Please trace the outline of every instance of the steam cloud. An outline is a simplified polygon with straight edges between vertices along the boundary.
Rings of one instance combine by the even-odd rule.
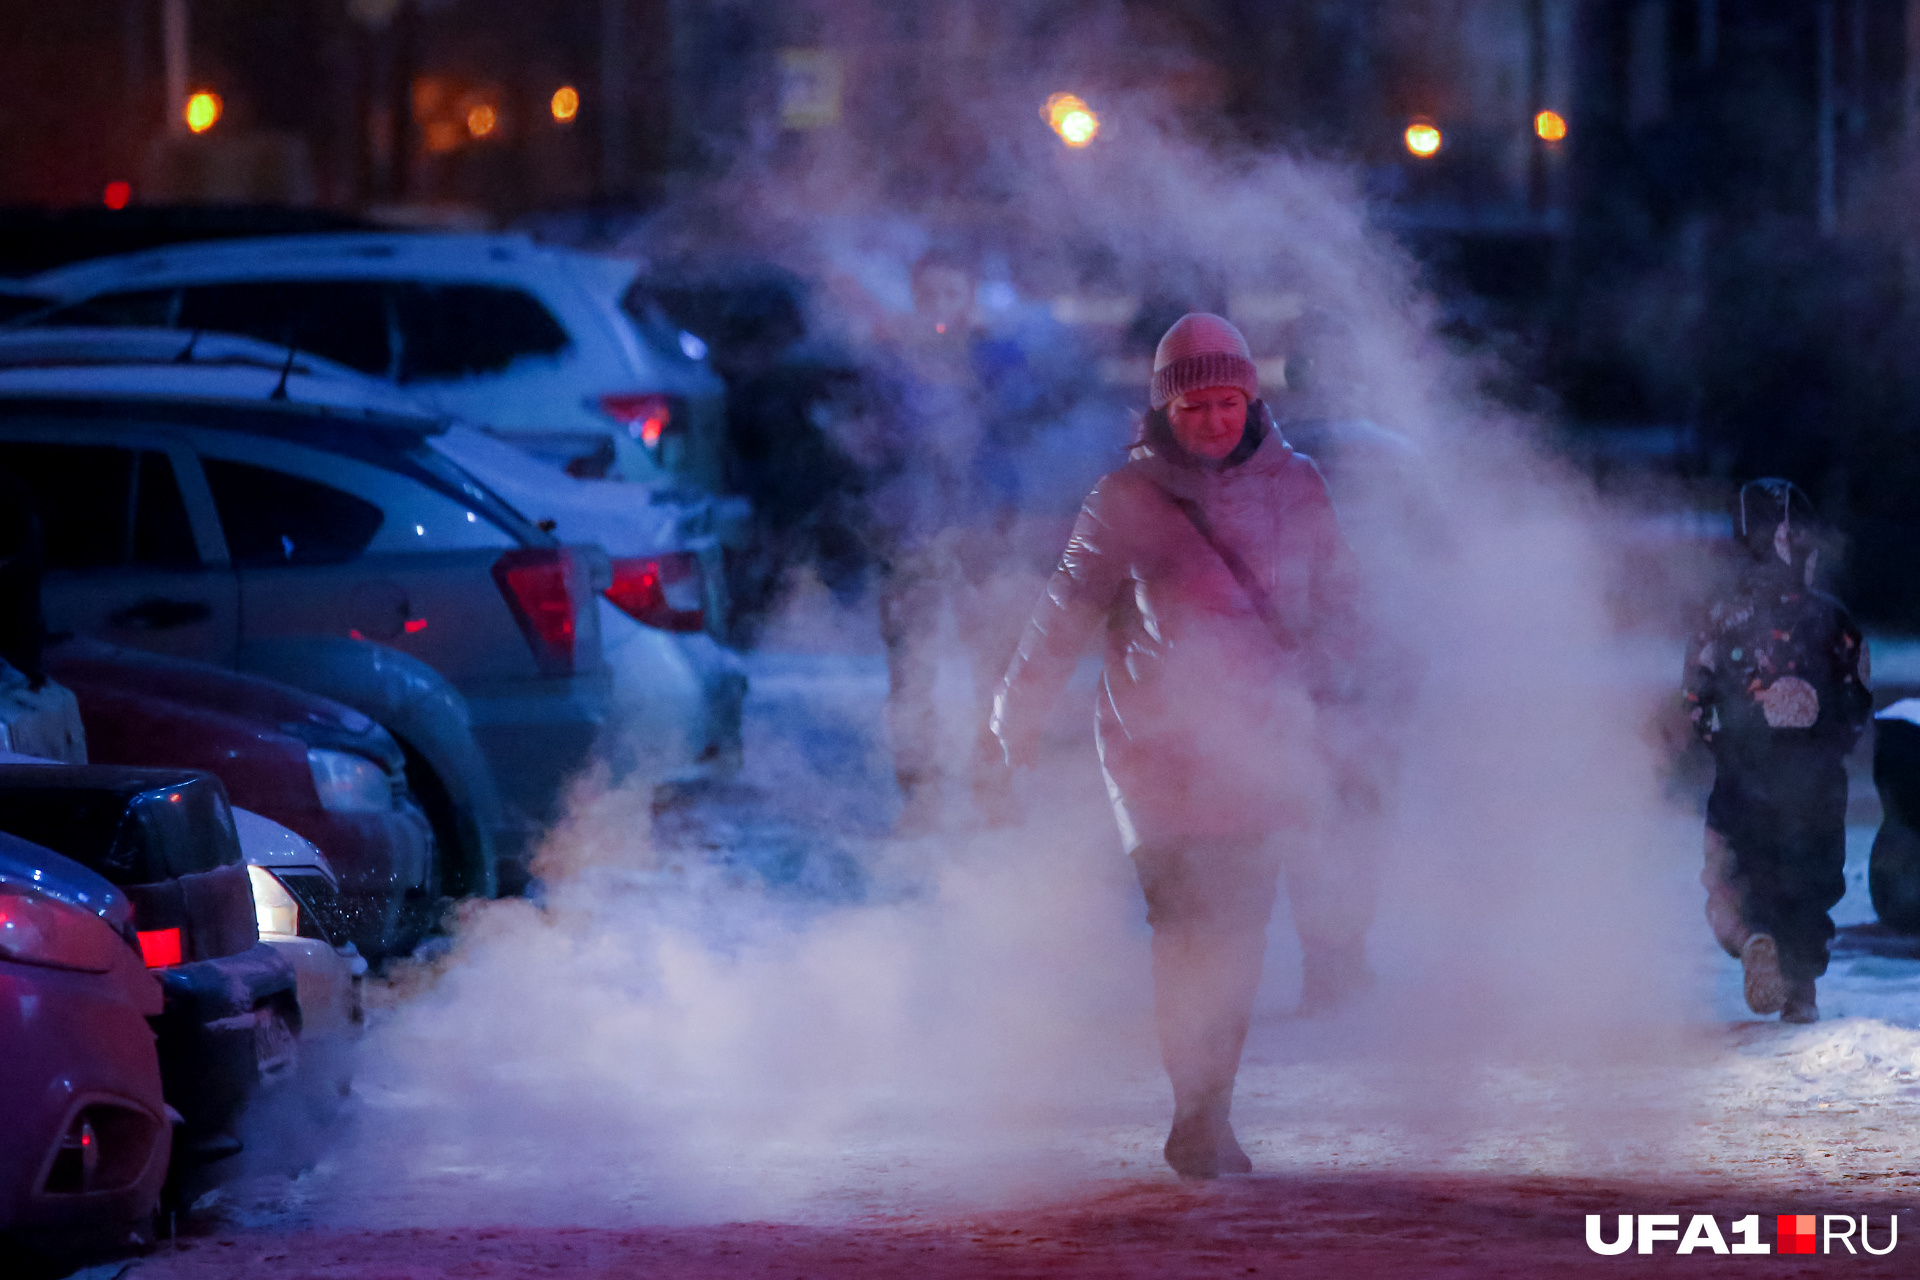
[[[359,1222],[632,1221],[806,1213],[905,1212],[1000,1200],[1094,1176],[1150,1172],[1167,1107],[1148,1022],[1146,931],[1076,707],[1077,740],[1024,783],[1032,819],[1022,830],[954,839],[929,854],[873,844],[874,891],[863,904],[806,911],[696,866],[672,867],[649,840],[647,791],[589,779],[543,852],[546,901],[472,904],[439,968],[411,976],[367,1040],[360,1118],[329,1183],[330,1215]],[[1409,262],[1368,224],[1351,172],[1298,156],[1233,154],[1195,141],[1149,96],[1103,103],[1100,144],[1069,154],[1034,116],[1024,84],[955,94],[990,147],[947,186],[1007,196],[986,252],[1023,292],[1166,296],[1233,315],[1236,301],[1285,295],[1337,313],[1353,332],[1366,415],[1414,441],[1437,527],[1390,508],[1353,516],[1355,543],[1372,544],[1385,616],[1425,674],[1400,721],[1407,756],[1372,952],[1383,986],[1374,999],[1327,1025],[1262,1021],[1249,1057],[1338,1080],[1329,1116],[1399,1125],[1436,1161],[1489,1124],[1560,1131],[1569,1165],[1607,1157],[1620,1132],[1602,1084],[1496,1092],[1492,1076],[1517,1064],[1576,1074],[1592,1061],[1653,1060],[1678,1052],[1698,980],[1697,829],[1663,799],[1644,640],[1620,634],[1608,601],[1619,588],[1618,517],[1545,447],[1539,426],[1493,405],[1478,391],[1488,369],[1443,344]],[[931,197],[889,193],[897,174],[869,144],[850,137],[786,158],[771,143],[706,193],[660,218],[649,247],[728,249],[782,260],[821,284],[820,319],[858,349],[886,310],[903,308],[907,264],[928,243]],[[1030,491],[1058,497],[1063,518],[1091,478],[1121,462],[1128,421],[1092,389],[1025,462]],[[821,806],[863,784],[811,762],[806,726],[772,720],[749,743],[754,780],[780,795]],[[1297,956],[1284,906],[1276,914],[1262,1008],[1283,1011],[1297,992]],[[1242,309],[1257,354],[1273,353],[1280,323]],[[1253,1132],[1256,1161],[1287,1167]]]

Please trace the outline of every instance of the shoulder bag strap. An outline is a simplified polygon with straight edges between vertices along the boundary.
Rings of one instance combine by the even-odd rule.
[[[1279,617],[1266,590],[1238,553],[1218,539],[1200,506],[1193,500],[1169,496],[1170,500],[1182,511],[1199,535],[1222,561],[1253,604],[1257,613],[1283,651],[1290,654],[1298,652],[1302,648],[1298,636]]]

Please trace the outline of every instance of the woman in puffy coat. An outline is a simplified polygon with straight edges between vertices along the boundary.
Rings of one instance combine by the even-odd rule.
[[[1218,316],[1194,312],[1173,325],[1156,350],[1149,412],[1128,463],[1103,479],[1086,499],[1068,546],[1029,625],[995,702],[992,727],[1014,765],[1033,762],[1043,720],[1095,630],[1104,626],[1107,645],[1095,727],[1100,755],[1124,845],[1136,864],[1152,928],[1156,1028],[1176,1102],[1165,1158],[1182,1177],[1204,1178],[1252,1169],[1229,1125],[1232,1088],[1251,1014],[1283,855],[1308,844],[1334,782],[1316,724],[1345,698],[1358,638],[1358,575],[1317,469],[1283,440],[1259,398],[1257,369],[1238,330]],[[1342,903],[1338,877],[1324,870],[1290,880],[1297,918],[1364,934],[1366,907]]]

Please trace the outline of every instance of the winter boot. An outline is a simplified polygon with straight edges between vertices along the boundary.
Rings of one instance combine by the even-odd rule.
[[[1224,1112],[1217,1117],[1215,1136],[1215,1145],[1219,1172],[1225,1174],[1250,1174],[1253,1169],[1251,1160],[1240,1146]]]
[[[1203,1110],[1184,1114],[1177,1114],[1163,1150],[1165,1160],[1183,1180],[1212,1180],[1219,1176],[1221,1165],[1214,1118],[1208,1111]]]
[[[1788,985],[1780,969],[1777,943],[1770,934],[1754,933],[1743,944],[1740,955],[1744,977],[1743,986],[1745,1001],[1752,1012],[1764,1015],[1779,1013],[1788,1002]]]
[[[1810,1024],[1819,1021],[1814,981],[1810,979],[1799,979],[1789,984],[1780,1017],[1783,1023],[1796,1024]]]

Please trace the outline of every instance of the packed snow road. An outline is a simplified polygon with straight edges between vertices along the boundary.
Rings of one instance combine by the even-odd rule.
[[[216,1195],[182,1238],[136,1265],[139,1280],[185,1277],[700,1276],[1536,1275],[1555,1269],[1910,1273],[1920,1242],[1920,946],[1875,933],[1862,879],[1871,825],[1853,827],[1841,934],[1815,1026],[1755,1021],[1740,1003],[1738,965],[1717,953],[1698,914],[1698,824],[1685,804],[1644,818],[1657,884],[1635,886],[1627,904],[1658,925],[1610,950],[1571,917],[1538,922],[1516,904],[1467,919],[1419,881],[1387,890],[1374,940],[1381,990],[1333,1019],[1293,1020],[1299,958],[1282,910],[1233,1118],[1258,1173],[1203,1186],[1178,1183],[1158,1156],[1169,1106],[1146,1015],[1146,930],[1089,761],[1074,751],[1032,784],[1025,828],[893,843],[887,758],[875,732],[885,680],[878,658],[762,657],[749,710],[749,776],[737,787],[663,807],[616,788],[587,788],[550,848],[544,904],[492,903],[470,913],[450,954],[398,977],[379,999],[351,1114],[329,1154],[297,1177],[268,1172]],[[1795,1214],[1868,1216],[1876,1247],[1897,1217],[1900,1245],[1886,1258],[1604,1257],[1587,1248],[1585,1215],[1626,1213],[1735,1218]],[[1524,867],[1500,870],[1530,892]]]

